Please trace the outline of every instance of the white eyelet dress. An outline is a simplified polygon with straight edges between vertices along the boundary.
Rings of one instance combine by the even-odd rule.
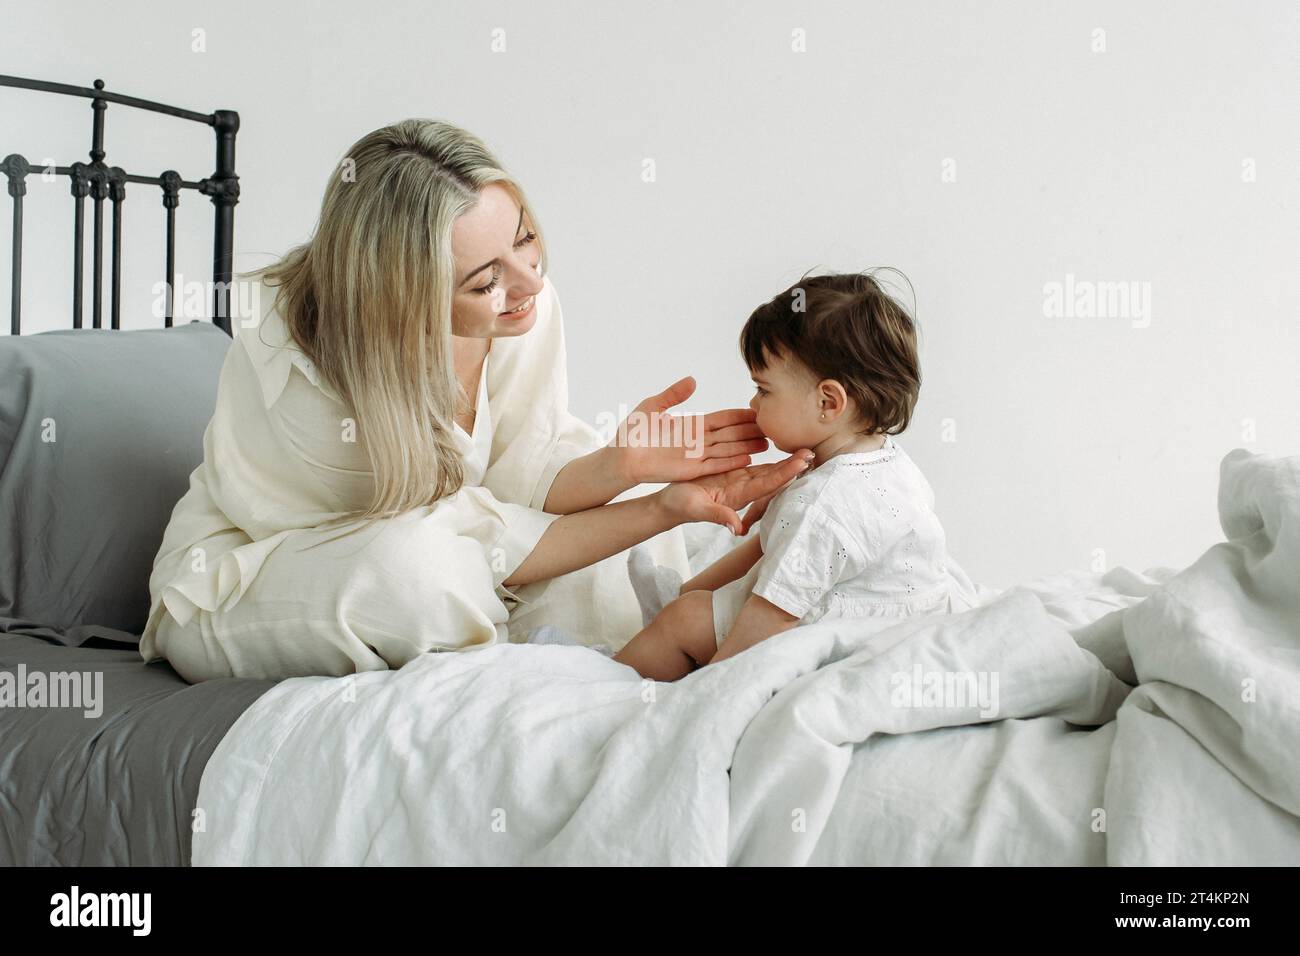
[[[830,618],[899,618],[921,613],[964,610],[977,604],[977,590],[948,553],[943,529],[933,509],[934,493],[918,467],[890,435],[880,449],[872,452],[838,455],[796,479],[772,501],[758,526],[763,555],[746,576],[715,591],[713,604],[716,639],[720,646],[750,594],[757,594],[807,624]]]

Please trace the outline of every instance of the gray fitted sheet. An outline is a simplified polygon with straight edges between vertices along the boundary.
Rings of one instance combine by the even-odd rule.
[[[165,661],[145,665],[134,645],[91,634],[60,633],[0,618],[0,669],[16,674],[21,663],[27,671],[103,672],[102,715],[89,719],[78,709],[0,707],[0,865],[189,865],[191,850],[191,821],[202,773],[213,751],[235,720],[274,683],[266,680],[217,680],[189,686]]]

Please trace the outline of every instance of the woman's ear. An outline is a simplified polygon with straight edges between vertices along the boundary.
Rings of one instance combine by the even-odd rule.
[[[826,423],[832,423],[841,416],[848,408],[848,399],[846,391],[839,382],[832,379],[822,380],[818,385],[817,392],[819,407],[819,420]]]

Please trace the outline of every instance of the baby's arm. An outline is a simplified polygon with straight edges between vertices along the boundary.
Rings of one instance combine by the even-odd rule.
[[[681,594],[693,590],[715,590],[744,576],[763,555],[759,538],[756,533],[751,539],[733,549],[705,569],[699,574],[682,585]]]
[[[794,627],[800,619],[778,607],[759,595],[751,594],[746,601],[722,644],[709,663],[714,663],[739,653],[774,635]]]

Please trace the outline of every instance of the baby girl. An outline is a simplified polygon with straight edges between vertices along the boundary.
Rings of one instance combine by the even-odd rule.
[[[922,613],[963,610],[977,603],[972,583],[946,553],[945,534],[933,510],[934,495],[925,477],[893,437],[907,428],[918,397],[920,376],[915,326],[909,314],[868,274],[810,276],[756,309],[743,328],[739,343],[757,389],[751,404],[762,432],[782,451],[813,450],[811,468],[772,498],[755,534],[683,585],[671,569],[655,567],[634,550],[628,564],[648,624],[613,658],[656,680],[673,681],[701,666],[727,658],[787,629],[829,618],[895,618]]]

